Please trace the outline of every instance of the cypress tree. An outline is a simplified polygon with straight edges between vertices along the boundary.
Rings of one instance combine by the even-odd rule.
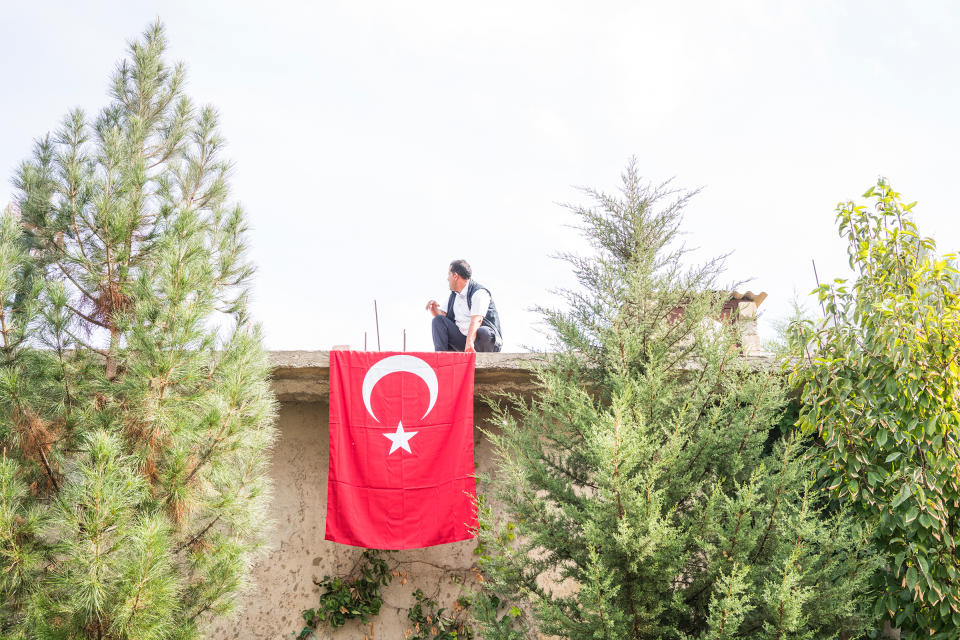
[[[536,637],[537,632],[575,639],[854,638],[869,626],[862,595],[877,564],[867,537],[847,512],[828,502],[813,473],[811,443],[786,427],[795,419],[780,368],[745,357],[736,325],[716,321],[730,293],[718,285],[723,258],[690,268],[683,266],[688,252],[678,242],[682,210],[694,194],[643,183],[631,162],[618,195],[589,191],[594,205],[574,208],[594,254],[562,256],[571,264],[581,287],[563,292],[568,308],[542,311],[557,351],[537,373],[538,391],[530,401],[516,397],[496,408],[497,429],[490,432],[498,458],[495,473],[486,480],[490,498],[481,510],[481,559],[485,590],[476,609],[479,626],[497,637]],[[512,617],[512,636],[502,629]]]
[[[264,542],[270,486],[266,474],[276,406],[268,384],[269,366],[259,329],[246,310],[252,270],[247,254],[244,210],[229,202],[229,171],[213,107],[196,107],[184,93],[185,67],[165,61],[165,29],[157,22],[133,43],[111,77],[109,104],[92,120],[79,109],[69,113],[56,133],[38,140],[33,158],[23,163],[16,175],[17,204],[0,222],[0,517],[0,638],[197,638],[210,618],[230,612],[248,581],[251,562]]]

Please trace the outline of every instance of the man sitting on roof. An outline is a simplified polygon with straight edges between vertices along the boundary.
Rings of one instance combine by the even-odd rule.
[[[434,317],[432,323],[433,340],[436,351],[491,352],[499,352],[502,347],[502,337],[498,313],[489,290],[472,279],[472,271],[470,265],[464,260],[454,260],[450,265],[447,277],[451,292],[445,310],[441,310],[439,303],[435,300],[430,300],[425,307]]]

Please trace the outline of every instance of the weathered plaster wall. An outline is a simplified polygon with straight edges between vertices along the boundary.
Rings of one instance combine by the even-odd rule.
[[[279,437],[270,462],[275,494],[270,515],[276,524],[273,543],[253,568],[253,585],[241,602],[240,611],[233,619],[217,622],[208,630],[207,637],[213,640],[251,640],[291,638],[302,628],[301,610],[315,607],[320,590],[313,582],[327,575],[342,575],[350,572],[362,550],[324,541],[328,452],[328,391],[329,353],[325,351],[303,352],[272,352],[274,367],[273,388],[282,404],[278,421]],[[460,593],[476,584],[472,571],[475,541],[466,541],[419,550],[404,551],[389,555],[387,560],[406,576],[405,581],[397,577],[384,591],[385,604],[371,627],[351,623],[331,634],[324,631],[319,637],[339,640],[368,638],[402,640],[408,628],[407,611],[414,602],[412,594],[419,587],[443,606],[451,608]],[[533,390],[530,368],[538,358],[531,354],[478,354],[475,378],[476,398],[506,392],[527,395]],[[490,471],[493,463],[491,446],[475,426],[475,455],[478,471]],[[490,413],[483,401],[475,401],[475,425],[489,425]],[[751,360],[766,361],[762,355],[753,355]]]
[[[325,397],[326,371],[316,366],[319,356],[302,358],[304,367],[290,366],[290,356],[283,356],[287,364],[278,368],[274,385],[280,398],[279,437],[270,463],[275,492],[271,515],[276,524],[272,546],[253,568],[254,587],[242,598],[241,611],[232,619],[218,622],[210,628],[206,637],[217,640],[250,640],[290,638],[302,628],[301,610],[316,606],[319,589],[312,580],[348,573],[362,550],[324,541],[328,448],[328,407]],[[452,607],[460,591],[476,582],[470,569],[475,560],[473,540],[392,554],[387,559],[406,575],[406,584],[398,577],[384,591],[385,604],[371,627],[353,623],[321,638],[357,639],[369,636],[379,639],[402,639],[409,625],[406,617],[416,588],[436,597],[442,606]],[[503,386],[521,390],[528,375],[518,377],[516,371],[510,383],[508,374],[494,371],[500,366],[489,359],[483,369],[478,365],[478,387],[487,393],[499,386],[491,381],[499,376]],[[489,470],[491,462],[491,446],[475,427],[475,455],[479,471]],[[479,402],[475,404],[475,424],[484,423],[490,412]]]

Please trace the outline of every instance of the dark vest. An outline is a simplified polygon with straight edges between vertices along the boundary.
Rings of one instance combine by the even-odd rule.
[[[475,292],[482,289],[490,295],[490,303],[482,322],[482,325],[494,329],[502,342],[502,334],[499,317],[491,292],[487,288],[471,279],[468,284],[466,297],[468,308],[472,305],[472,299]],[[454,303],[456,296],[456,292],[451,291],[446,311],[446,316],[451,320],[455,320],[454,307]]]

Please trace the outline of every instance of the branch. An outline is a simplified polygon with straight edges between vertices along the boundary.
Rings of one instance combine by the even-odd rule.
[[[80,311],[68,303],[65,306],[69,309],[74,313],[90,323],[101,327],[107,329],[111,329],[111,326],[84,313]],[[104,352],[105,356],[107,354]]]
[[[227,422],[233,414],[235,407],[231,407],[227,414],[222,421],[221,425],[216,436],[205,453],[201,457],[184,481],[184,485],[188,484],[200,469],[209,459],[217,445],[221,442],[224,431],[227,426]],[[173,491],[168,493],[164,503],[169,503],[173,497]]]
[[[96,298],[81,285],[77,281],[69,271],[62,265],[60,261],[56,261],[55,263],[66,276],[79,290],[83,294],[92,301]]]
[[[96,353],[104,357],[108,357],[109,355],[106,351],[97,348],[87,344],[67,329],[64,329],[64,333],[66,333],[77,345],[81,345],[82,347],[87,349],[92,352]]]
[[[188,547],[198,540],[217,522],[221,519],[222,515],[218,516],[209,523],[199,532],[179,547],[174,552],[175,554],[180,552]]]
[[[56,491],[59,491],[60,488],[58,483],[55,478],[46,456],[43,451],[42,444],[38,447],[38,451],[40,454],[43,465],[48,476]]]

